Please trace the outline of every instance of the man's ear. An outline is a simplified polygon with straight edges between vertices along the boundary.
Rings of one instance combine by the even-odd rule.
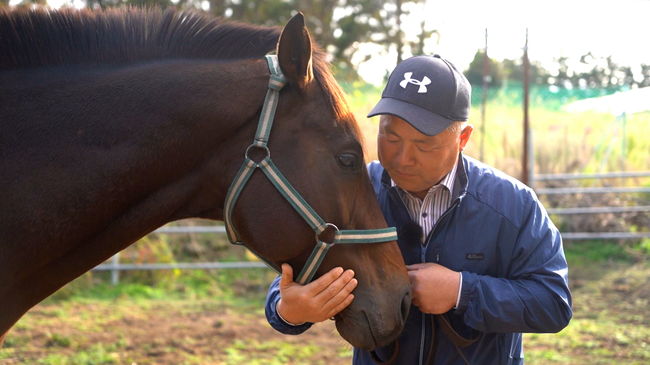
[[[277,54],[281,70],[289,82],[295,84],[302,90],[313,78],[311,38],[308,31],[304,23],[304,18],[302,13],[299,12],[290,19],[282,31],[278,45]]]
[[[473,126],[470,124],[466,124],[462,130],[461,130],[459,138],[460,140],[459,146],[461,151],[463,150],[469,140],[471,135],[473,131]]]

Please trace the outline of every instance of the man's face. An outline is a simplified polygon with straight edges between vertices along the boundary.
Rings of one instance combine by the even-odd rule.
[[[398,186],[421,198],[425,196],[429,188],[441,181],[444,176],[451,170],[456,162],[458,154],[465,146],[472,132],[472,127],[467,125],[460,131],[455,132],[446,130],[434,136],[428,136],[421,133],[407,122],[398,117],[390,115],[381,115],[378,137],[378,153],[380,162]]]

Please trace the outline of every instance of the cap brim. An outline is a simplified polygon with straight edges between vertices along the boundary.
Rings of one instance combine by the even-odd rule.
[[[445,130],[453,121],[415,105],[393,98],[383,97],[368,114],[367,117],[371,117],[382,114],[388,114],[396,116],[406,121],[423,134],[430,136],[436,135]]]

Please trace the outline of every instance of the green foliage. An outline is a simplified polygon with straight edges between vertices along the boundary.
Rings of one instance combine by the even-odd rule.
[[[625,246],[612,242],[597,240],[578,241],[565,243],[564,248],[565,254],[570,267],[576,265],[586,265],[597,264],[609,261],[615,261],[632,262],[632,256],[626,250]]]
[[[505,80],[503,67],[500,63],[488,57],[485,61],[485,51],[478,50],[471,62],[467,71],[465,71],[465,75],[472,85],[478,85],[482,86],[484,82],[484,77],[487,76],[487,85],[492,88],[497,88],[501,87]],[[487,73],[487,75],[483,74]]]
[[[585,69],[589,71],[580,71],[573,69],[569,57],[560,57],[555,60],[556,65],[550,65],[558,71],[549,71],[536,61],[529,61],[529,68],[528,75],[530,84],[546,88],[552,86],[560,90],[575,91],[580,92],[594,90],[612,90],[616,91],[628,89],[635,87],[645,87],[650,86],[650,65],[644,64],[639,66],[641,70],[635,75],[630,66],[617,65],[612,60],[611,56],[598,58],[589,53],[580,57],[581,70]],[[487,72],[490,80],[489,87],[498,87],[508,82],[522,83],[524,79],[523,59],[512,60],[508,59],[499,61],[489,58]],[[465,73],[472,85],[482,85],[485,71],[484,66],[484,50],[478,50]]]
[[[641,254],[650,258],[650,238],[643,238],[639,243],[633,246],[633,249]]]
[[[141,264],[146,263],[172,263],[176,262],[175,257],[169,242],[170,237],[167,235],[151,235],[143,238],[129,248],[120,254],[120,262],[125,263]],[[121,275],[121,280],[131,281],[141,283],[163,285],[173,285],[174,279],[180,275],[179,270],[149,270],[147,271],[132,271]]]

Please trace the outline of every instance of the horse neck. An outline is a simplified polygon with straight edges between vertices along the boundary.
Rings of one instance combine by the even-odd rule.
[[[143,152],[158,150],[156,160],[180,167],[171,173],[194,177],[197,194],[184,197],[183,204],[176,208],[174,219],[200,216],[206,218],[221,219],[224,198],[232,177],[230,172],[232,161],[241,159],[246,146],[251,140],[255,126],[256,115],[264,98],[269,73],[262,59],[254,61],[238,62],[223,62],[191,61],[158,63],[134,68],[126,72],[124,76],[147,91],[135,97],[141,99],[133,105],[150,105],[154,110],[137,107],[130,111],[150,122],[145,128],[149,136],[155,136],[153,146]],[[207,200],[212,202],[210,207],[196,206]],[[149,113],[155,113],[158,107],[159,118],[149,118]],[[209,193],[200,188],[208,182]],[[128,118],[132,124],[135,118]],[[206,194],[213,198],[206,200]],[[152,106],[151,100],[157,100]],[[169,176],[175,179],[179,176]]]
[[[0,108],[1,135],[0,171],[13,178],[0,180],[0,200],[7,209],[0,212],[0,235],[3,239],[4,255],[0,255],[0,277],[14,278],[10,285],[0,288],[0,300],[12,299],[0,318],[0,336],[30,307],[69,281],[87,271],[154,229],[172,220],[194,216],[219,218],[230,179],[233,174],[234,156],[241,156],[254,131],[256,115],[264,98],[268,77],[266,64],[261,60],[244,62],[170,61],[98,70],[84,69],[29,70],[0,74],[0,100],[11,108]]]
[[[245,147],[243,133],[253,135],[255,116],[264,98],[268,74],[264,60],[244,62],[169,61],[94,70],[89,67],[82,69],[27,70],[8,77],[3,73],[0,79],[16,83],[3,82],[0,87],[0,99],[13,107],[0,109],[2,155],[0,159],[0,169],[16,179],[0,179],[0,198],[9,209],[6,216],[0,215],[0,231],[13,237],[7,248],[19,255],[28,255],[20,248],[21,242],[49,242],[61,252],[86,243],[101,246],[96,259],[103,259],[168,221],[192,216],[219,217],[231,174],[228,159],[242,155]],[[46,262],[53,253],[40,249],[31,260]],[[48,229],[24,230],[25,222]],[[13,271],[9,262],[2,270]],[[33,188],[46,183],[47,189]]]

